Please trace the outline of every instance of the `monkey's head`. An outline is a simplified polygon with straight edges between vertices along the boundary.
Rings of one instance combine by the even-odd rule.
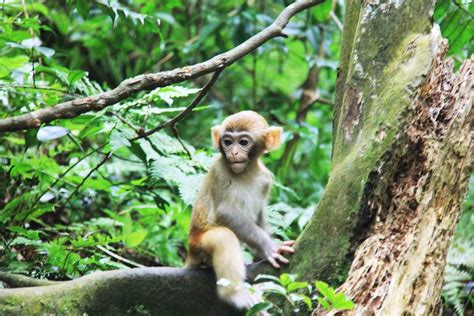
[[[212,136],[214,147],[219,148],[227,163],[232,171],[237,174],[242,173],[249,165],[253,161],[257,160],[262,153],[279,148],[282,129],[281,127],[270,127],[264,118],[254,111],[242,111],[228,117],[219,125],[212,128]]]

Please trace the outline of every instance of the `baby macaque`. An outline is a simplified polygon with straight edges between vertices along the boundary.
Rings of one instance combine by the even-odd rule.
[[[212,138],[214,146],[220,150],[221,154],[209,171],[198,194],[193,210],[189,238],[189,251],[186,263],[187,267],[197,267],[203,265],[212,266],[218,279],[217,292],[220,298],[239,309],[247,309],[261,300],[260,296],[252,293],[242,286],[246,277],[245,266],[239,242],[247,244],[257,255],[266,260],[275,268],[279,268],[281,263],[287,264],[288,260],[281,254],[293,252],[293,241],[288,241],[278,245],[271,237],[266,228],[264,210],[272,184],[272,175],[259,158],[264,153],[278,148],[282,131],[281,127],[269,127],[265,119],[254,111],[242,111],[228,117],[219,125],[212,128]],[[230,281],[230,284],[222,284],[221,279]]]

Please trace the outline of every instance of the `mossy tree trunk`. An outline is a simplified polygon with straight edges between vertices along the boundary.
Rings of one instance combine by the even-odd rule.
[[[466,61],[457,73],[453,73],[452,61],[445,58],[447,48],[437,26],[432,25],[434,1],[412,0],[404,1],[348,1],[337,90],[334,128],[333,171],[324,195],[311,221],[300,240],[299,257],[290,269],[310,277],[335,281],[345,276],[347,265],[351,265],[349,274],[341,289],[358,303],[357,309],[337,315],[439,315],[443,274],[449,243],[460,214],[462,202],[466,192],[473,159],[472,129],[473,117],[472,111],[474,72],[473,59]],[[322,315],[325,311],[317,310],[313,315]]]
[[[446,45],[442,40],[438,28],[432,26],[433,1],[419,0],[385,2],[352,0],[346,2],[346,15],[337,88],[334,128],[333,170],[323,196],[312,218],[296,245],[297,250],[285,272],[296,273],[306,280],[318,279],[342,285],[342,290],[351,296],[358,305],[355,310],[344,312],[349,315],[430,315],[437,313],[447,250],[466,190],[473,156],[472,133],[473,61],[466,61],[457,73],[453,74],[451,62],[445,59]],[[165,268],[151,268],[103,273],[60,284],[0,291],[0,312],[85,313],[196,315],[223,315],[232,311],[215,298],[215,280],[210,272]],[[260,265],[251,272],[275,273],[273,269]],[[326,312],[317,309],[314,314],[320,315]]]

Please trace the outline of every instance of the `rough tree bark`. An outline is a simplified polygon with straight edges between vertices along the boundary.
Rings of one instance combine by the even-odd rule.
[[[381,1],[347,1],[341,60],[337,88],[334,130],[333,170],[324,194],[312,218],[296,245],[296,252],[285,271],[298,274],[306,280],[320,279],[335,283],[343,283],[342,290],[351,296],[358,305],[356,309],[342,313],[349,315],[432,315],[438,313],[442,278],[447,250],[466,190],[473,157],[472,131],[473,115],[472,109],[474,73],[473,59],[466,61],[457,73],[453,73],[451,61],[445,59],[446,47],[437,28],[432,25],[433,0]],[[146,268],[101,273],[65,283],[36,287],[0,291],[0,312],[87,313],[133,313],[140,310],[158,314],[227,315],[232,311],[215,299],[215,280],[210,272],[165,268]],[[275,273],[268,266],[256,265],[250,273]],[[314,316],[328,312],[316,309]]]
[[[474,117],[472,112],[474,72],[473,58],[467,60],[455,75],[452,61],[446,58],[447,44],[442,39],[438,27],[431,25],[434,1],[411,0],[407,1],[391,1],[381,4],[377,1],[348,1],[340,75],[338,81],[334,133],[333,172],[325,194],[316,213],[301,240],[300,252],[315,245],[313,236],[321,236],[325,230],[330,235],[320,241],[331,244],[333,258],[328,260],[328,264],[335,262],[343,270],[356,249],[348,277],[340,289],[353,298],[358,305],[356,309],[337,315],[440,315],[440,300],[445,262],[449,243],[460,214],[462,202],[466,192],[473,159],[472,126]],[[337,278],[329,265],[323,270],[314,270],[316,265],[299,260],[296,267],[300,271],[314,271],[314,277],[324,277],[325,272]],[[313,315],[327,314],[318,309]],[[331,227],[331,221],[337,222],[337,226]]]

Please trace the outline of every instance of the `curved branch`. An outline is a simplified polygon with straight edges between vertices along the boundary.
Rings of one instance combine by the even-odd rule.
[[[149,267],[101,272],[94,273],[71,281],[57,282],[53,285],[0,290],[0,311],[6,314],[19,315],[41,314],[94,315],[121,315],[136,314],[159,315],[243,315],[217,298],[215,277],[211,269],[190,269],[165,267],[153,268]],[[248,266],[249,279],[253,278],[266,264],[262,262]],[[0,274],[0,281],[5,276]]]
[[[0,271],[0,281],[5,283],[11,288],[27,287],[48,286],[61,283],[57,281],[52,281],[44,279],[38,279],[29,277],[23,275]]]
[[[324,0],[300,0],[290,5],[284,9],[272,24],[263,30],[236,47],[224,53],[218,55],[207,61],[196,64],[158,73],[144,74],[125,80],[112,90],[91,96],[61,103],[51,107],[38,110],[25,114],[0,120],[0,132],[6,132],[17,131],[37,127],[44,123],[57,119],[73,118],[83,113],[91,111],[99,111],[106,107],[117,103],[140,91],[153,89],[166,86],[199,77],[226,67],[237,61],[269,40],[278,36],[282,36],[283,29],[288,23],[290,18],[299,12],[322,2]]]

